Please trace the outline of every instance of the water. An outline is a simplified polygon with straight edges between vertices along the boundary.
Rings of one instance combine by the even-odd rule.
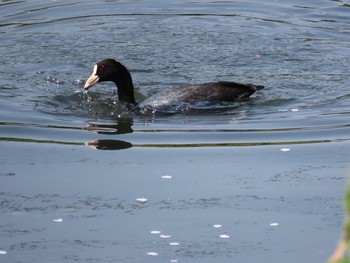
[[[0,7],[0,106],[0,194],[1,210],[0,239],[1,261],[10,262],[285,262],[325,262],[340,237],[343,217],[342,196],[348,172],[350,122],[349,64],[350,58],[350,3],[346,1],[196,1],[145,1],[0,1]],[[138,115],[119,105],[114,85],[110,83],[99,84],[86,94],[82,92],[84,81],[90,74],[95,63],[106,57],[116,58],[130,69],[140,99],[170,86],[221,80],[245,82],[265,85],[265,89],[255,94],[250,101],[231,105],[227,108],[163,115]]]

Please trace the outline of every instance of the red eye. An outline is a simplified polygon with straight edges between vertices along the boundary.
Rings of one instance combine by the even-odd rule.
[[[106,66],[105,65],[101,65],[103,66],[100,66],[99,71],[102,72],[106,70]]]

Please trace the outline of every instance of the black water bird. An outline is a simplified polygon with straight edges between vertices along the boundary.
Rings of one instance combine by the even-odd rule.
[[[160,106],[185,102],[191,103],[202,102],[232,102],[245,100],[257,91],[263,89],[264,86],[249,84],[244,84],[233,82],[219,81],[221,82],[214,82],[175,87],[172,87],[160,92],[141,102],[142,105],[157,107]],[[107,81],[113,81],[117,87],[119,100],[128,103],[137,105],[134,95],[134,87],[131,75],[127,68],[119,62],[113,59],[106,59],[94,65],[92,73],[84,85],[84,89],[88,90],[97,83]]]

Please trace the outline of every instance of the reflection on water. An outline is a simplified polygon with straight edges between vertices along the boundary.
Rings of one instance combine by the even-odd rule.
[[[118,150],[130,148],[132,147],[132,144],[124,141],[114,140],[95,140],[97,141],[92,141],[87,143],[87,145],[98,150]]]
[[[117,118],[117,122],[115,123],[105,123],[90,121],[87,122],[87,125],[86,130],[94,132],[100,134],[114,135],[119,134],[132,133],[133,131],[132,127],[133,123],[133,119],[131,118]]]

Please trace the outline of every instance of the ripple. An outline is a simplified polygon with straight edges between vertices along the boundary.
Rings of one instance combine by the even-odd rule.
[[[341,227],[341,193],[329,190],[343,185],[348,163],[345,152],[350,139],[349,50],[349,6],[344,1],[314,0],[297,4],[293,1],[182,1],[180,5],[175,1],[1,1],[0,73],[0,141],[6,153],[0,160],[6,166],[0,175],[4,191],[0,192],[3,223],[0,228],[6,241],[0,251],[3,256],[31,262],[50,251],[50,260],[63,262],[67,261],[142,262],[146,261],[195,262],[248,261],[258,255],[284,257],[282,248],[277,254],[271,242],[271,233],[279,230],[281,222],[313,216],[312,225],[299,224],[299,234],[325,229],[328,236]],[[102,84],[92,92],[82,93],[82,86],[96,60],[112,56],[129,65],[137,91],[148,96],[171,86],[219,80],[260,83],[266,88],[245,103],[178,105],[141,115],[120,103],[113,83]],[[323,261],[324,253],[309,253],[308,246],[299,246],[305,248],[297,253],[288,247],[291,258],[312,256],[313,262]],[[305,240],[312,242],[313,235],[304,235]]]

